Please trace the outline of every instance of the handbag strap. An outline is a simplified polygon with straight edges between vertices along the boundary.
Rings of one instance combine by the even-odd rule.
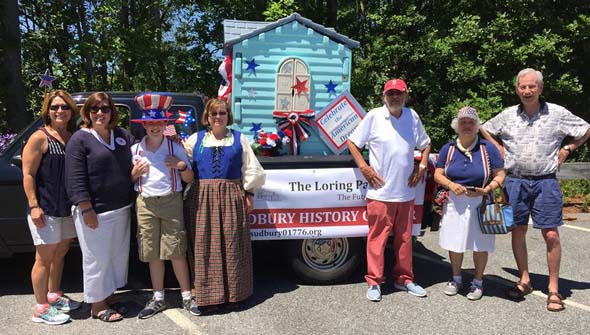
[[[487,202],[486,200],[488,199],[489,195],[484,195],[482,196],[481,205],[479,207],[480,214],[482,215],[484,214],[486,210],[486,206]]]
[[[482,162],[484,173],[484,177],[482,187],[483,188],[487,185],[492,173],[491,165],[487,151],[484,144],[480,142],[480,151],[482,158]]]
[[[503,204],[509,204],[508,197],[508,195],[505,188],[501,186],[501,187],[498,188],[500,193],[499,199],[498,203]]]

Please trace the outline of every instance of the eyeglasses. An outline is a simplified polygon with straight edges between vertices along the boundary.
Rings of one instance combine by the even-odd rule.
[[[225,111],[221,112],[211,112],[210,115],[212,117],[217,117],[226,116],[227,114],[227,112],[223,112]]]
[[[52,105],[48,108],[52,111],[58,111],[61,107],[61,110],[66,111],[71,109],[71,107],[69,105],[65,104],[61,105]]]
[[[99,109],[101,111],[105,114],[109,113],[113,110],[112,109],[110,106],[94,106],[90,107],[90,112],[93,113],[98,113]]]

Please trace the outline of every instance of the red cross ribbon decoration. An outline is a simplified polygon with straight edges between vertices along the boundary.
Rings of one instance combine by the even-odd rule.
[[[308,130],[303,126],[312,126],[311,120],[314,118],[315,114],[313,110],[309,109],[304,111],[273,111],[273,116],[277,121],[278,128],[285,132],[290,139],[290,153],[293,155],[299,155],[299,142],[307,140],[310,136]]]

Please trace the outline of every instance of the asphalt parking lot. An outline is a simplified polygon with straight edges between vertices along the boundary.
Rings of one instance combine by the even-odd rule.
[[[484,284],[485,292],[482,300],[474,302],[466,300],[465,293],[450,298],[443,294],[443,288],[451,273],[446,253],[438,247],[438,232],[427,232],[415,246],[414,266],[417,282],[426,288],[429,295],[425,298],[417,298],[395,290],[390,280],[383,288],[384,298],[380,303],[369,302],[365,297],[366,288],[362,269],[346,283],[328,286],[300,285],[283,261],[281,248],[274,245],[255,245],[255,295],[238,310],[221,310],[214,314],[195,317],[180,309],[179,290],[170,290],[166,297],[172,308],[148,320],[137,320],[136,315],[150,296],[148,268],[132,257],[130,268],[129,285],[118,293],[118,297],[127,303],[131,310],[124,321],[108,324],[89,318],[87,305],[72,314],[73,321],[63,326],[46,326],[30,322],[31,307],[34,301],[29,276],[34,255],[18,255],[11,259],[0,259],[0,314],[2,318],[3,334],[163,334],[370,334],[442,334],[446,333],[477,334],[529,333],[542,334],[587,334],[590,321],[590,271],[587,253],[590,237],[590,215],[578,215],[575,220],[568,220],[574,216],[566,216],[566,224],[560,230],[563,248],[560,289],[566,300],[566,310],[560,313],[549,313],[545,308],[547,277],[544,242],[539,232],[531,229],[528,236],[530,266],[535,292],[522,301],[516,302],[505,299],[503,292],[517,277],[508,236],[498,236],[496,244],[498,249],[490,256]],[[82,299],[82,292],[79,250],[73,249],[68,256],[63,281],[64,290],[72,297]],[[464,281],[471,280],[473,267],[470,255],[466,255]],[[167,286],[175,285],[173,277],[169,276]]]

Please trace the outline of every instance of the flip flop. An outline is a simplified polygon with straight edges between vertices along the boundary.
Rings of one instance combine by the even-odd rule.
[[[565,308],[563,300],[563,297],[557,292],[549,292],[547,299],[547,310],[553,312],[559,312],[564,310]],[[550,307],[551,304],[556,304],[560,306],[558,307]],[[552,297],[556,297],[558,299],[551,299]]]
[[[514,299],[521,299],[525,297],[527,295],[533,292],[533,288],[530,283],[523,283],[519,281],[512,287],[505,291],[506,295],[511,298]]]
[[[109,308],[99,312],[98,313],[97,315],[92,315],[93,320],[94,319],[98,319],[104,322],[115,322],[123,320],[123,318],[119,313],[114,310],[110,308]],[[118,318],[111,319],[111,317],[115,314],[119,314]]]

